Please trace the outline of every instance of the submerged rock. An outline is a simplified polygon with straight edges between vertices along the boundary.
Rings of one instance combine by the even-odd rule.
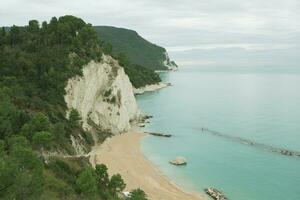
[[[163,137],[170,137],[173,135],[169,134],[159,133],[149,132],[145,132],[147,133],[154,136]]]
[[[170,161],[171,164],[176,165],[186,165],[187,163],[186,159],[183,157],[179,156],[178,155],[175,159]]]

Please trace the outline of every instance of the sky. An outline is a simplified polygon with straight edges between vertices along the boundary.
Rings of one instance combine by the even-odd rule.
[[[137,30],[139,34],[148,40],[164,47],[168,50],[171,56],[179,65],[190,66],[210,66],[225,65],[245,67],[257,66],[266,67],[271,66],[300,68],[300,33],[300,0],[199,0],[74,0],[2,0],[0,4],[0,26],[25,25],[31,19],[44,20],[48,21],[53,16],[60,16],[68,14],[77,16],[94,25],[109,25]]]

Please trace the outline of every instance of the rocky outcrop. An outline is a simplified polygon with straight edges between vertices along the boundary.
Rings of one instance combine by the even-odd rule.
[[[220,191],[214,188],[209,188],[205,189],[205,192],[211,197],[216,200],[228,200]]]
[[[170,58],[167,52],[165,52],[165,61],[164,59],[163,64],[168,70],[177,71],[178,69],[178,67],[176,63],[170,59]]]
[[[69,112],[71,109],[75,109],[80,113],[83,122],[82,125],[85,130],[89,130],[91,129],[89,121],[101,127],[105,130],[109,130],[111,133],[116,134],[126,131],[131,127],[131,122],[139,119],[141,115],[136,102],[133,91],[133,87],[123,69],[116,60],[109,56],[103,54],[102,61],[98,63],[93,61],[89,62],[86,66],[83,67],[83,75],[69,79],[66,89],[66,95],[64,96]]]
[[[79,139],[75,138],[72,134],[70,137],[72,144],[73,147],[75,151],[76,155],[83,155],[87,153],[88,151],[88,150],[85,145],[84,142],[85,144],[84,140],[81,135],[79,135]]]
[[[134,88],[134,94],[139,95],[144,93],[147,92],[155,91],[166,87],[171,86],[171,83],[168,83],[160,82],[156,84],[147,85],[143,87],[139,88]]]
[[[161,137],[170,137],[173,135],[169,134],[162,133],[150,132],[144,132],[146,133],[154,136]]]

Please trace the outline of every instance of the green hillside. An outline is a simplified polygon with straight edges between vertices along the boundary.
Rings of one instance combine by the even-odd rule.
[[[136,64],[152,70],[166,70],[167,68],[163,63],[166,59],[166,50],[163,48],[151,43],[143,38],[135,31],[126,29],[107,26],[94,26],[94,28],[97,32],[101,40],[112,44],[113,48],[112,50],[114,55],[118,55],[120,53],[125,53],[130,63]]]
[[[80,138],[88,151],[94,143],[90,133],[82,129],[80,116],[76,110],[72,110],[68,119],[66,119],[66,104],[64,100],[65,87],[69,78],[82,74],[82,67],[92,60],[100,61],[104,52],[109,54],[109,49],[99,40],[95,30],[81,19],[71,16],[65,16],[58,19],[53,17],[49,23],[45,22],[41,24],[35,20],[31,20],[27,26],[21,27],[13,26],[8,30],[0,28],[0,199],[32,200],[37,199],[49,199],[53,200],[64,199],[76,200],[83,199],[119,200],[118,193],[126,187],[120,175],[116,174],[109,179],[106,166],[98,164],[94,170],[89,163],[86,157],[81,158],[62,155],[74,155],[75,151],[71,143],[70,137]],[[124,64],[128,71],[132,69],[132,81],[139,78],[139,69],[132,68],[125,58],[119,61]],[[109,133],[102,131],[96,131],[101,138],[107,137]],[[62,156],[51,156],[50,152],[56,152]],[[139,82],[139,84],[147,84],[147,82]]]

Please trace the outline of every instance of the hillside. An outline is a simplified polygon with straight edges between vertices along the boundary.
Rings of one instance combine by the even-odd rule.
[[[174,62],[170,60],[167,53],[165,49],[150,42],[141,37],[138,33],[132,30],[122,28],[118,28],[109,26],[94,26],[94,28],[98,34],[101,40],[110,43],[113,47],[112,51],[115,56],[121,53],[125,53],[130,63],[136,64],[152,70],[165,70],[170,69],[177,68],[177,66]]]
[[[39,23],[36,19],[29,21],[28,25],[23,27],[13,26],[8,30],[4,28],[0,29],[0,184],[0,199],[58,199],[83,199],[118,200],[120,191],[125,188],[125,183],[119,174],[108,177],[106,165],[98,165],[93,169],[87,159],[87,154],[96,142],[100,142],[113,133],[108,127],[102,127],[105,123],[97,123],[96,118],[100,120],[99,116],[91,116],[90,101],[85,104],[84,110],[88,115],[82,115],[83,111],[75,107],[87,89],[91,89],[85,93],[90,96],[92,90],[96,95],[90,99],[97,102],[100,108],[105,111],[109,109],[115,113],[106,113],[116,119],[121,118],[116,130],[126,130],[135,113],[131,113],[132,117],[125,117],[128,110],[128,99],[131,100],[131,106],[136,109],[131,84],[123,69],[131,69],[131,65],[123,57],[119,62],[111,57],[108,50],[99,39],[93,28],[82,20],[73,16],[64,16],[59,18],[54,17],[48,22]],[[109,117],[102,116],[101,120],[113,121]],[[131,76],[140,77],[138,73],[132,73]],[[83,127],[85,123],[89,123],[89,128]],[[148,84],[147,80],[138,84]]]

